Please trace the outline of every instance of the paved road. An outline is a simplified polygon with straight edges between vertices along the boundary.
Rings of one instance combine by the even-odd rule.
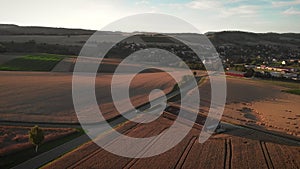
[[[49,162],[55,159],[72,150],[90,140],[90,138],[86,135],[82,135],[82,136],[61,145],[57,147],[35,157],[18,165],[12,168],[15,169],[34,169],[40,167],[40,166]]]

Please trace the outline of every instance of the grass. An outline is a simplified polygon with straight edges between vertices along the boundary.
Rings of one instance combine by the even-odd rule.
[[[270,84],[273,85],[279,86],[290,89],[299,89],[300,91],[300,84],[299,82],[285,81],[276,80],[268,79],[255,79],[240,77],[228,76],[225,78],[230,78],[243,79],[251,81],[253,81],[257,82],[257,81]]]
[[[290,89],[288,90],[282,90],[282,92],[290,93],[291,94],[300,95],[300,89]]]
[[[81,129],[76,129],[79,131],[67,136],[42,144],[39,148],[38,153],[35,152],[34,148],[29,148],[10,155],[5,156],[0,158],[0,167],[1,169],[10,168],[30,159],[38,155],[48,151],[56,147],[74,139],[84,134],[84,131]]]
[[[275,85],[283,87],[290,89],[298,89],[299,91],[300,87],[300,83],[296,82],[279,81],[275,80],[261,80],[261,81]]]
[[[29,55],[19,58],[14,59],[5,63],[1,65],[0,66],[0,70],[11,71],[51,71],[57,63],[58,63],[67,56],[51,54],[40,54],[36,55]]]
[[[288,89],[280,90],[283,92],[289,93],[291,94],[300,95],[300,83],[298,82],[289,82],[285,81],[269,80],[260,80],[258,81],[262,81],[262,82],[278,86],[280,86]]]
[[[274,80],[258,79],[255,80],[251,79],[246,79],[248,80],[258,81],[269,84],[279,86],[286,88],[288,88],[280,91],[288,93],[292,94],[299,95],[300,95],[300,84],[299,82],[295,82],[289,81],[291,82],[285,81]],[[229,78],[237,78],[239,77],[226,77]],[[239,78],[241,79],[245,79],[246,78]]]

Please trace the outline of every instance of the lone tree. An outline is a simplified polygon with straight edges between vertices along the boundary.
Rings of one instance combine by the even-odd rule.
[[[29,140],[34,146],[35,144],[35,149],[36,153],[38,151],[38,147],[42,142],[44,139],[44,133],[41,128],[40,129],[37,125],[33,127],[32,127],[30,131],[29,132]]]

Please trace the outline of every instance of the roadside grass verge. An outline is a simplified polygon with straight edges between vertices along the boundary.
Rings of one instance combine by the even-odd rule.
[[[38,152],[36,153],[34,149],[35,148],[31,148],[25,149],[20,151],[6,156],[0,157],[0,167],[1,169],[12,168],[12,167],[17,165],[34,157],[50,150],[56,147],[74,139],[84,134],[84,130],[80,128],[81,129],[77,129],[77,132],[74,133],[58,139],[44,143],[40,146]]]
[[[14,59],[5,63],[1,65],[0,66],[0,70],[9,71],[51,71],[55,66],[58,63],[63,59],[67,57],[68,56],[63,55],[47,54],[37,54],[35,55],[29,55],[19,58]]]

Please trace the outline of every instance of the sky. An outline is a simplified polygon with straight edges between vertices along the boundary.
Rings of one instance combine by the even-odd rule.
[[[190,23],[203,33],[211,31],[236,30],[254,32],[277,32],[279,33],[292,32],[300,33],[300,0],[208,0],[139,0],[110,0],[106,1],[96,0],[0,0],[0,23],[11,24],[15,24],[23,26],[46,26],[55,27],[78,28],[99,30],[110,23],[127,16],[143,13],[158,13],[171,15],[182,19]]]

